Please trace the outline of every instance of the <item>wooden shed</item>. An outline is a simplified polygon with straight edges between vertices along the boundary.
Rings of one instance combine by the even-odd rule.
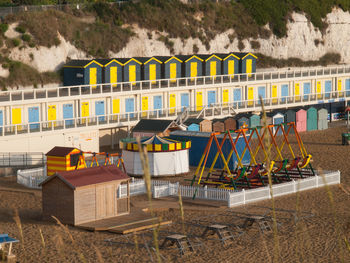
[[[203,76],[209,76],[212,78],[216,76],[217,75],[221,75],[222,59],[218,56],[214,54],[210,55],[198,55],[202,60],[203,58]]]
[[[218,120],[213,120],[212,129],[213,132],[224,132],[225,130],[225,125],[223,121],[224,120],[220,120],[216,119]]]
[[[212,132],[212,121],[200,118],[189,118],[183,123],[187,126],[187,130],[192,131],[211,132]]]
[[[202,69],[203,59],[195,55],[180,55],[176,57],[179,58],[182,62],[183,60],[182,67],[182,76],[185,77],[191,77],[191,80],[194,80],[196,76],[197,77],[202,76]]]
[[[175,56],[170,56],[172,57],[166,56],[156,56],[155,58],[162,62],[161,71],[161,77],[164,79],[171,79],[171,82],[176,82],[176,79],[182,77],[182,60]]]
[[[240,66],[240,58],[234,54],[233,53],[230,53],[226,54],[215,54],[222,59],[222,74],[225,75],[231,75],[232,78],[235,74],[239,74]]]
[[[317,113],[317,109],[313,107],[310,107],[307,111],[307,131],[317,130],[317,118],[318,114]]]
[[[134,85],[135,81],[140,81],[141,79],[141,70],[142,62],[140,61],[136,58],[135,58],[126,59],[126,60],[124,64],[124,82],[130,82]]]
[[[95,60],[71,60],[63,66],[63,72],[64,78],[63,82],[64,86],[85,85],[93,85],[102,83],[102,71],[103,65]]]
[[[123,81],[123,60],[121,59],[97,59],[96,61],[103,65],[102,72],[102,82],[105,83],[119,83]],[[114,84],[113,87],[114,87],[118,84]]]
[[[146,57],[142,58],[138,58],[139,61],[142,62],[142,80],[148,81],[152,81],[153,84],[154,82],[155,84],[156,80],[161,79],[161,71],[162,61],[158,59],[155,57]]]
[[[262,125],[261,124],[260,116],[255,114],[253,114],[249,116],[249,128],[254,128]]]
[[[62,223],[66,224],[75,225],[113,217],[121,215],[129,214],[130,210],[129,189],[129,182],[130,178],[115,165],[103,166],[94,167],[78,170],[56,173],[41,183],[42,189],[42,199],[43,219],[52,220],[52,216],[58,218]]]
[[[318,130],[321,130],[328,129],[328,113],[327,109],[323,108],[322,108],[318,110]]]
[[[72,147],[64,147],[56,146],[46,154],[47,160],[47,175],[50,176],[54,174],[55,172],[68,171],[72,170],[85,168],[85,163],[83,153],[82,151],[76,148]]]
[[[256,63],[257,57],[251,53],[239,52],[234,52],[233,54],[240,58],[240,73],[244,74],[245,73],[255,73],[256,71]]]
[[[224,127],[225,131],[232,130],[234,130],[232,131],[236,130],[236,122],[235,118],[231,117],[227,117],[224,121],[225,129]]]
[[[305,110],[301,109],[300,110],[296,112],[296,128],[298,132],[303,132],[307,130],[307,112]]]

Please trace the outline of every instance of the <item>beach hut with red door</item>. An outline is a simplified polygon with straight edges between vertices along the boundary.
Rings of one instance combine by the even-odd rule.
[[[307,130],[307,112],[305,110],[301,109],[300,110],[296,112],[296,128],[298,132],[303,132]]]

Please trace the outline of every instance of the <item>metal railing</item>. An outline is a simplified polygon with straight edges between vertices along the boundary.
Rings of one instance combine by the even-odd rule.
[[[142,119],[176,119],[180,113],[181,115],[187,107],[178,107],[174,108],[166,108],[162,109],[113,114],[84,117],[51,121],[45,121],[22,124],[0,126],[0,136],[5,136],[41,132],[56,131],[70,129],[89,127],[96,127],[100,128],[117,127],[133,125]],[[289,96],[278,98],[263,99],[264,105],[266,110],[280,109],[288,107],[293,107],[338,101],[343,101],[347,98],[350,98],[350,90],[346,91],[336,91],[317,94],[313,93],[306,95]],[[199,115],[208,119],[232,115],[236,113],[244,112],[257,111],[261,111],[261,103],[259,99],[254,100],[248,100],[214,104],[210,106],[199,106],[188,107],[188,115],[195,116]]]
[[[13,152],[8,152],[4,153],[0,153],[0,167],[23,167],[38,166],[42,166],[46,164],[46,157],[44,153],[38,152],[21,153]]]
[[[40,89],[27,89],[4,91],[0,91],[0,104],[8,104],[8,102],[17,102],[33,100],[38,101],[45,101],[60,98],[72,99],[86,97],[94,97],[98,98],[102,94],[111,96],[126,92],[131,95],[145,91],[156,92],[162,89],[162,91],[168,91],[180,90],[188,88],[204,87],[209,85],[212,87],[224,87],[245,84],[252,82],[257,83],[265,83],[274,80],[279,81],[292,79],[299,80],[312,77],[314,78],[321,76],[329,76],[333,77],[347,75],[350,77],[350,65],[344,66],[302,69],[296,70],[289,70],[243,74],[230,75],[206,76],[170,79],[162,79],[154,81],[142,81],[115,83],[97,84],[93,86],[89,85],[83,85],[56,87],[44,87]]]

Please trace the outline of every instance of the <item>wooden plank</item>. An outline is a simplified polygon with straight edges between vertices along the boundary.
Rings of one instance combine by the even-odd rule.
[[[144,230],[160,226],[165,225],[171,224],[173,222],[171,221],[162,221],[164,222],[159,222],[151,224],[139,223],[131,225],[127,227],[120,227],[109,229],[108,232],[120,234],[126,234],[130,233]]]

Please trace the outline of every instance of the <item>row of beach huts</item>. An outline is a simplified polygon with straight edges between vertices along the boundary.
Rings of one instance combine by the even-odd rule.
[[[328,128],[328,118],[329,118],[327,109],[323,108],[317,109],[314,107],[308,107],[310,108],[295,110],[291,109],[284,111],[268,112],[266,120],[268,124],[277,124],[295,122],[297,130],[300,132],[316,130],[323,130]],[[234,130],[246,127],[247,128],[252,128],[262,126],[262,116],[255,114],[239,114],[233,117],[229,117],[222,119],[216,119],[212,120],[190,118],[185,121],[185,125],[189,131],[214,132],[223,132],[227,130]]]
[[[115,58],[107,59],[77,60],[71,60],[63,66],[64,78],[64,86],[85,85],[91,85],[105,83],[111,83],[132,82],[144,80],[145,81],[155,81],[161,79],[169,79],[174,82],[178,78],[193,78],[205,76],[231,75],[256,72],[256,56],[249,52],[232,52],[228,53],[199,54],[191,55],[157,56],[149,57]]]

